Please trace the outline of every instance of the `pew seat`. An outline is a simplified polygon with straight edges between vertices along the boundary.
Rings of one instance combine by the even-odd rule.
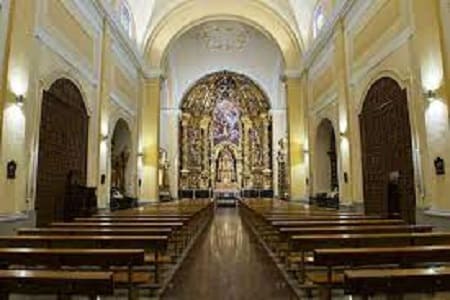
[[[354,270],[348,270],[344,272],[344,278],[345,294],[362,295],[366,300],[369,296],[379,294],[394,294],[399,295],[413,293],[432,293],[450,291],[450,267],[440,267],[438,268],[419,268],[397,269],[376,269]]]
[[[8,295],[14,293],[36,295],[84,295],[88,296],[93,299],[100,295],[113,295],[114,291],[113,274],[109,272],[75,271],[33,270],[0,270],[0,298],[4,299],[8,299]]]

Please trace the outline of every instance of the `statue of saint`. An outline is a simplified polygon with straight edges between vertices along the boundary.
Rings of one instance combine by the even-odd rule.
[[[227,151],[225,151],[220,157],[219,163],[218,166],[218,180],[223,184],[229,184],[233,182],[234,180],[234,162],[231,153]]]

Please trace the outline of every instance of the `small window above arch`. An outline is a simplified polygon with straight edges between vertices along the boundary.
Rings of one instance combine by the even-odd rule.
[[[119,4],[118,11],[118,13],[119,21],[124,30],[128,35],[130,37],[132,36],[133,32],[133,18],[131,10],[126,0],[121,0]]]
[[[313,13],[312,32],[313,38],[316,38],[319,34],[328,20],[329,4],[329,0],[321,0],[323,1],[319,1],[315,8]]]

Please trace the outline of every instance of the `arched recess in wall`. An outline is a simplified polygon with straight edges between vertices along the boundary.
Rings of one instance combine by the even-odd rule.
[[[111,190],[117,190],[123,195],[128,195],[131,191],[129,190],[132,177],[130,173],[131,168],[130,157],[132,149],[132,143],[131,132],[127,122],[123,119],[120,118],[115,124],[113,134],[111,140],[111,166],[110,171],[111,185]]]
[[[329,119],[323,119],[320,123],[317,129],[315,146],[314,157],[315,155],[314,172],[314,191],[317,193],[326,193],[337,190],[339,188],[338,177],[338,172],[335,130],[332,123]]]
[[[365,98],[359,118],[360,125],[362,162],[364,189],[364,202],[366,213],[372,214],[391,215],[400,214],[403,219],[411,223],[415,222],[415,207],[414,170],[412,150],[412,140],[407,98],[407,90],[402,88],[395,80],[389,77],[383,77],[372,84]]]
[[[87,155],[89,118],[80,90],[70,79],[62,78],[55,81],[48,90],[44,91],[43,95],[39,136],[36,199],[35,205],[38,225],[45,225],[55,220],[61,220],[68,216],[71,205],[68,201],[67,192],[69,187],[75,185],[85,186],[87,174]]]
[[[143,52],[144,52],[150,67],[156,69],[164,69],[164,64],[166,60],[167,51],[170,47],[170,44],[185,32],[202,23],[209,21],[225,20],[242,22],[264,33],[276,42],[283,56],[285,65],[287,70],[297,70],[301,65],[301,53],[303,48],[302,41],[299,41],[290,25],[277,12],[266,6],[263,2],[255,0],[251,1],[230,0],[225,2],[208,1],[197,4],[192,1],[186,1],[165,15],[145,39]]]
[[[182,118],[180,122],[180,190],[208,190],[212,189],[223,190],[272,190],[273,186],[272,173],[272,122],[269,113],[270,107],[269,100],[263,91],[249,78],[243,75],[227,71],[223,71],[208,75],[201,79],[187,92],[181,104]]]

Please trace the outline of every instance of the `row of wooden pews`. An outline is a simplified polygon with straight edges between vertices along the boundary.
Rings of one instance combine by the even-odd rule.
[[[380,216],[369,216],[359,213],[317,208],[299,204],[295,204],[269,199],[245,199],[240,202],[240,212],[244,220],[265,247],[300,298],[316,295],[322,299],[331,299],[336,296],[351,295],[358,295],[365,299],[380,294],[399,296],[411,293],[430,293],[450,291],[450,266],[450,232],[434,232],[431,225],[408,225],[400,219],[387,219]]]
[[[0,299],[7,299],[10,293],[29,294],[52,294],[62,297],[77,295],[89,296],[92,300],[101,295],[115,295],[127,291],[128,299],[138,299],[141,294],[148,291],[149,295],[160,295],[164,292],[182,261],[200,233],[205,229],[212,219],[214,212],[213,202],[209,200],[182,200],[174,202],[151,204],[142,207],[111,213],[103,213],[87,218],[77,218],[70,222],[55,222],[44,228],[22,228],[17,231],[17,235],[9,236],[0,236]]]

